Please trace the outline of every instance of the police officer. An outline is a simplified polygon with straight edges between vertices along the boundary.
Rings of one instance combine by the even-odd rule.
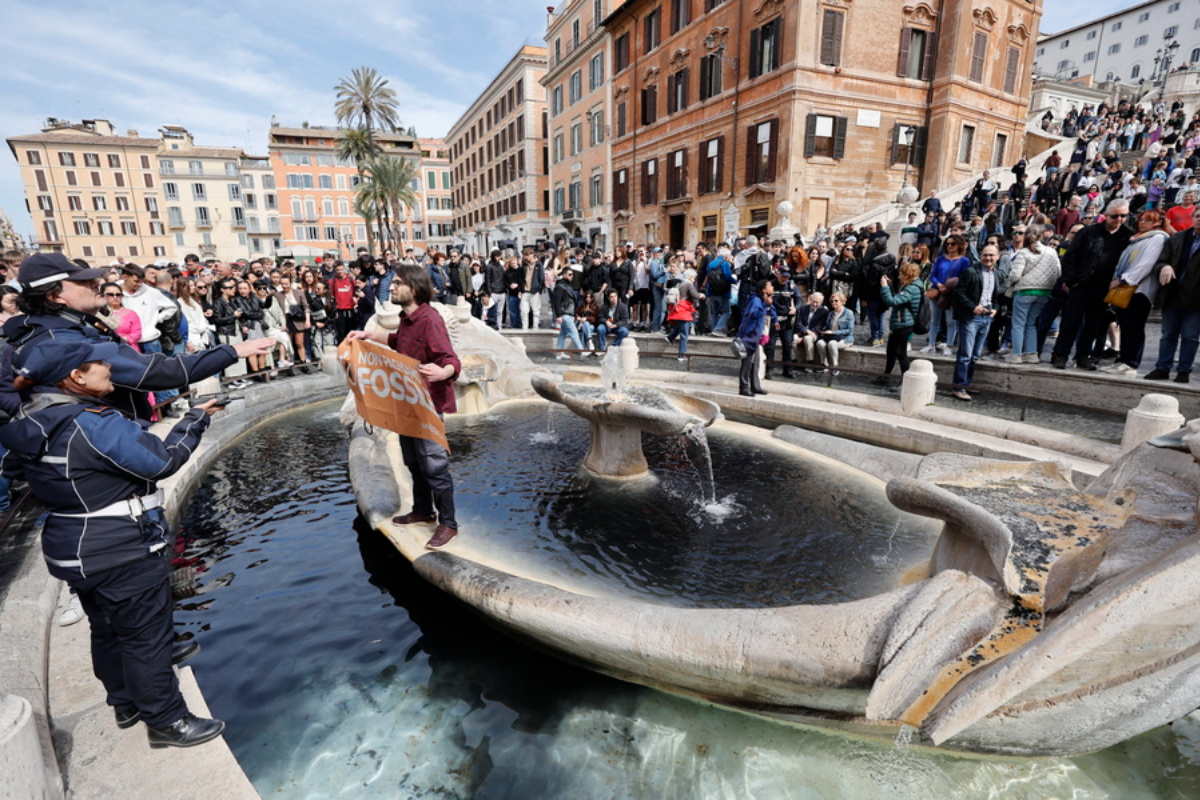
[[[84,337],[47,337],[25,355],[15,379],[16,388],[31,396],[14,420],[0,428],[0,441],[8,450],[1,463],[5,475],[26,477],[34,494],[49,510],[42,533],[43,554],[51,574],[68,582],[79,598],[91,625],[93,671],[105,687],[120,729],[145,721],[152,748],[195,746],[217,737],[225,727],[222,721],[198,718],[189,712],[172,668],[173,612],[168,561],[168,531],[156,482],[177,472],[196,448],[218,401],[214,400],[189,410],[164,441],[146,430],[150,423],[130,420],[101,400],[114,392],[109,362],[121,356],[117,343]]]
[[[764,348],[767,361],[765,372],[766,378],[771,378],[773,373],[777,342],[782,342],[782,374],[784,378],[793,378],[794,344],[799,298],[799,291],[791,276],[786,260],[775,260],[775,275],[772,281],[775,291],[774,307],[779,319],[769,332],[769,339]]]
[[[67,338],[79,341],[119,343],[119,350],[111,361],[113,394],[105,399],[105,403],[138,419],[149,419],[151,414],[147,392],[181,388],[225,370],[242,358],[253,355],[266,355],[274,345],[273,339],[265,338],[241,342],[187,355],[143,354],[123,342],[95,313],[105,303],[99,291],[103,270],[82,267],[59,253],[40,253],[25,259],[17,275],[23,291],[18,303],[25,315],[11,318],[4,326],[3,333],[10,345],[0,365],[0,409],[12,416],[18,413],[24,400],[13,387],[13,363],[19,364],[24,354],[50,339]]]

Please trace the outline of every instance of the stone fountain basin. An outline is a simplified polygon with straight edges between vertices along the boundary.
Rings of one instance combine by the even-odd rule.
[[[657,436],[679,436],[695,426],[707,427],[723,417],[719,406],[715,403],[669,390],[632,385],[620,390],[605,390],[600,376],[585,372],[569,371],[561,377],[537,373],[530,378],[535,392],[549,401],[563,405],[579,416],[593,423],[626,427]]]

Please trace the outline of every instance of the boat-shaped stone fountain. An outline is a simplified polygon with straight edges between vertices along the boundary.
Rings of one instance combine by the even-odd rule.
[[[901,453],[786,426],[770,434],[719,420],[719,410],[683,392],[651,393],[635,381],[614,388],[610,376],[545,376],[501,337],[446,310],[458,351],[487,351],[489,363],[503,364],[504,395],[490,387],[486,414],[502,414],[506,402],[540,395],[587,418],[592,436],[584,475],[626,478],[645,473],[641,433],[671,437],[708,426],[724,443],[742,441],[749,471],[756,451],[813,460],[821,471],[847,470],[827,457],[851,460],[865,471],[844,496],[826,497],[830,510],[860,500],[911,528],[918,516],[933,525],[927,550],[912,569],[896,570],[878,590],[852,600],[717,607],[589,586],[568,574],[506,557],[508,522],[481,518],[442,553],[422,548],[429,531],[393,526],[390,518],[410,504],[408,478],[393,435],[368,429],[346,412],[352,430],[350,470],[362,513],[406,555],[424,578],[473,606],[501,628],[600,671],[674,693],[784,721],[890,738],[911,725],[924,744],[964,751],[1014,755],[1066,755],[1098,750],[1181,717],[1200,702],[1200,540],[1195,519],[1200,486],[1200,424],[1169,441],[1140,445],[1081,490],[1059,463],[985,460],[961,455]],[[550,502],[550,517],[595,491],[633,492],[640,484],[581,482]],[[803,573],[807,562],[827,555],[782,543],[762,564]],[[788,500],[805,486],[778,485],[775,497]],[[846,548],[858,546],[855,530],[841,533]],[[588,556],[602,561],[603,541]]]

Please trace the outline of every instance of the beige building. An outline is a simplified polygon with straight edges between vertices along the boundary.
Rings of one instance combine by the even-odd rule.
[[[108,120],[85,120],[75,124],[50,118],[41,133],[10,137],[7,142],[20,167],[28,210],[35,224],[35,243],[41,250],[59,252],[98,263],[108,263],[120,258],[133,262],[166,257],[172,245],[165,227],[165,206],[157,159],[160,139],[139,137],[135,130],[119,136]]]
[[[418,142],[421,150],[419,173],[421,205],[425,208],[424,242],[426,247],[435,248],[445,253],[454,243],[454,197],[449,150],[443,139],[420,138]],[[421,230],[418,225],[413,232],[414,236]]]
[[[242,199],[242,159],[244,154],[240,149],[197,146],[187,129],[176,125],[168,125],[160,129],[159,173],[161,177],[168,228],[172,236],[172,256],[179,264],[187,254],[196,254],[202,259],[212,258],[227,261],[252,257],[248,242],[246,217]]]
[[[786,199],[794,208],[789,221],[805,233],[893,201],[907,178],[922,194],[961,182],[985,168],[1014,163],[1022,150],[1033,48],[1041,12],[1040,3],[1023,0],[951,0],[903,4],[887,0],[757,0],[743,3],[706,0],[629,0],[605,20],[613,42],[614,122],[612,189],[617,240],[666,241],[676,247],[746,232],[765,233],[778,225],[777,206]]]
[[[551,236],[574,243],[603,248],[612,242],[612,210],[608,178],[612,156],[611,143],[612,97],[610,38],[603,23],[606,16],[621,5],[624,0],[566,0],[548,15],[546,39],[549,56],[548,70],[540,82],[546,91],[549,119]]]
[[[547,68],[546,49],[528,45],[522,47],[445,136],[451,155],[451,181],[454,188],[455,242],[468,251],[485,252],[497,247],[518,247],[549,239],[549,160],[546,145],[547,122],[545,95],[539,83]]]
[[[241,170],[242,205],[246,225],[245,230],[250,258],[260,258],[264,256],[274,256],[283,246],[278,197],[273,169],[268,156],[252,156],[243,154],[240,160]]]

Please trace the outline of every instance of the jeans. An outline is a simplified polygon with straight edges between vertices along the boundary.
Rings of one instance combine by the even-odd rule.
[[[668,342],[674,343],[676,335],[679,339],[679,347],[678,352],[681,356],[687,354],[687,345],[693,322],[678,320],[666,323],[669,325],[674,325],[674,330],[667,335]]]
[[[1200,310],[1182,309],[1177,303],[1162,309],[1162,329],[1158,359],[1156,369],[1169,372],[1175,364],[1174,358],[1177,346],[1179,358],[1177,368],[1179,373],[1188,373],[1192,371],[1200,339]]]
[[[574,317],[569,315],[563,315],[561,318],[560,326],[556,349],[560,350],[564,349],[564,345],[569,337],[576,350],[583,350],[584,346]]]
[[[428,439],[400,436],[399,438],[404,462],[412,477],[413,512],[431,516],[436,508],[439,523],[454,529],[458,528],[455,516],[454,485],[449,464],[449,454],[441,445]]]
[[[928,346],[935,346],[944,320],[946,327],[946,342],[948,346],[953,346],[957,337],[957,324],[950,311],[941,309],[934,299],[931,306],[930,326],[928,333]]]
[[[149,354],[156,353],[162,354],[164,351],[161,342],[157,339],[140,343],[143,353]],[[154,391],[156,402],[164,402],[179,395],[179,389],[166,389]]]
[[[883,338],[885,312],[889,308],[880,300],[871,299],[867,303],[867,314],[869,322],[870,336],[872,343]]]
[[[614,346],[619,347],[629,333],[629,328],[623,325],[613,329],[602,323],[597,326],[597,339],[599,350],[603,351],[607,349],[607,335],[611,332],[615,334]]]
[[[1040,352],[1038,345],[1037,324],[1040,314],[1051,298],[1044,295],[1023,294],[1014,298],[1012,325],[1012,352],[1017,355],[1036,354]]]
[[[971,383],[976,363],[982,354],[986,341],[992,318],[987,314],[976,316],[968,322],[959,325],[958,348],[953,378],[953,385],[958,388],[967,388]]]
[[[708,297],[710,313],[710,317],[713,321],[712,330],[719,333],[724,333],[731,313],[729,295],[721,296],[716,295]]]
[[[652,294],[651,315],[650,332],[657,332],[663,327],[666,309],[665,298],[665,286],[652,285],[651,290]]]
[[[517,329],[521,328],[521,297],[511,295],[507,297],[507,306],[509,323],[507,327],[513,329]]]
[[[487,325],[495,330],[499,330],[500,326],[499,311],[500,305],[493,296],[493,303],[487,308],[485,316]],[[482,303],[481,308],[482,311]]]

